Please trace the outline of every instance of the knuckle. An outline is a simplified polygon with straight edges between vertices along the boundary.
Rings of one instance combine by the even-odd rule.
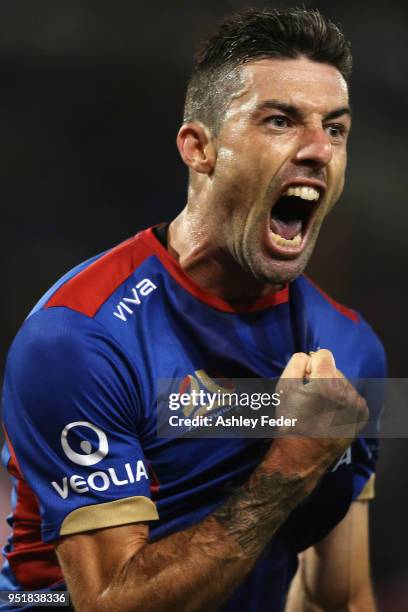
[[[308,358],[308,356],[306,353],[302,352],[297,352],[292,355],[291,359],[296,360],[303,360],[306,358]]]
[[[333,359],[333,353],[328,349],[326,349],[322,348],[324,349],[320,349],[315,353],[321,357],[326,359],[328,358]]]
[[[358,398],[358,401],[357,406],[360,413],[368,418],[369,412],[368,404],[365,398],[359,394],[357,394]]]

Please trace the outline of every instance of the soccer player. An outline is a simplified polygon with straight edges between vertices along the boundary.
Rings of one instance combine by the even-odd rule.
[[[184,122],[176,138],[180,154],[189,169],[188,202],[176,220],[144,231],[67,273],[40,301],[24,323],[9,352],[4,388],[4,423],[7,439],[2,458],[14,482],[12,534],[6,547],[0,589],[56,592],[68,588],[76,611],[262,611],[351,610],[371,612],[375,609],[369,574],[367,499],[372,498],[377,442],[345,431],[342,437],[280,437],[272,440],[239,438],[219,439],[156,436],[158,378],[184,379],[186,389],[216,389],[214,378],[275,378],[299,380],[289,395],[298,418],[306,418],[323,402],[348,422],[362,423],[378,411],[379,398],[352,386],[347,379],[382,378],[385,370],[384,352],[378,338],[359,314],[334,302],[303,275],[323,221],[342,193],[346,164],[346,150],[351,121],[347,82],[351,67],[350,47],[340,30],[315,10],[244,11],[227,19],[199,51],[188,87]],[[343,382],[340,398],[337,385],[318,386],[320,378]]]

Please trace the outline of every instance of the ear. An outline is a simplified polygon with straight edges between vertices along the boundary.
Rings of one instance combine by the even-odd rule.
[[[188,167],[197,172],[210,175],[214,171],[216,160],[216,152],[212,136],[208,128],[199,122],[184,123],[177,134],[177,146],[180,154],[184,162]]]

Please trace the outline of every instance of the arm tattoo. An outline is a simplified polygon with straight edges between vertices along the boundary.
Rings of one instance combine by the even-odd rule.
[[[258,554],[290,513],[307,494],[304,479],[297,475],[285,476],[278,472],[270,473],[258,471],[253,474],[252,478],[236,491],[219,510],[215,512],[214,516],[230,534],[240,546],[245,556],[251,557]]]

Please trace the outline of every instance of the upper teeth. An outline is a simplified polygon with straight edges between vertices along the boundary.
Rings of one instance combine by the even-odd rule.
[[[301,198],[305,200],[318,200],[320,195],[318,191],[312,187],[300,186],[298,187],[288,187],[286,191],[285,191],[283,195],[290,196],[296,196]]]

